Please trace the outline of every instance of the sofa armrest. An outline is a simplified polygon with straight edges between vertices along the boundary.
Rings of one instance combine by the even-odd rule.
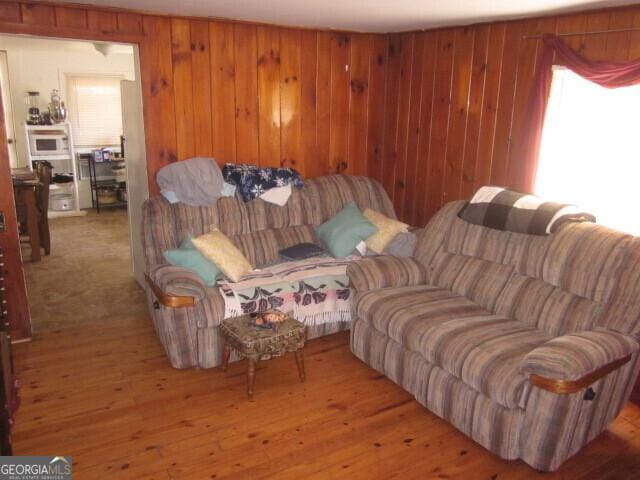
[[[347,269],[347,274],[349,278],[351,287],[357,291],[364,291],[392,287],[397,287],[421,285],[426,284],[428,275],[428,268],[413,257],[400,257],[385,255],[380,256],[368,257],[356,261],[350,264]]]
[[[637,341],[630,336],[607,330],[594,330],[569,334],[555,338],[536,348],[524,357],[521,366],[521,372],[528,376],[531,383],[538,387],[555,393],[564,394],[576,392],[588,386],[609,373],[619,368],[630,360],[632,355],[638,351],[640,347]]]
[[[167,307],[183,307],[192,306],[206,297],[206,287],[197,275],[183,268],[165,264],[154,266],[145,277],[148,284],[160,304]]]

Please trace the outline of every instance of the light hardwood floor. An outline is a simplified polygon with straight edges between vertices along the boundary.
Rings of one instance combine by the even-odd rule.
[[[507,479],[632,478],[640,472],[640,408],[630,403],[611,427],[554,474],[539,474],[520,461],[504,462],[419,405],[409,394],[355,358],[348,349],[348,334],[344,333],[310,341],[306,349],[307,383],[299,383],[293,356],[282,357],[259,365],[254,403],[246,400],[244,362],[232,364],[225,375],[220,369],[179,371],[170,367],[147,318],[136,316],[126,319],[84,325],[43,333],[29,343],[15,345],[15,362],[22,384],[22,404],[17,416],[13,439],[15,454],[72,455],[75,479],[174,479],[247,479],[270,478],[295,479],[385,479],[466,478]]]

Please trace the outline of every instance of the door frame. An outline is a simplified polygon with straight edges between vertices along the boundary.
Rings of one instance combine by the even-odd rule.
[[[5,230],[0,232],[0,247],[4,252],[4,257],[0,259],[0,266],[3,270],[7,316],[11,332],[12,340],[29,340],[33,335],[24,272],[20,252],[20,244],[13,189],[4,115],[0,97],[0,211],[5,215]],[[102,31],[94,32],[76,28],[53,28],[46,26],[20,23],[19,24],[0,22],[0,33],[69,40],[90,41],[99,41],[130,44],[134,46],[134,61],[136,65],[136,74],[141,76],[141,45],[146,37],[143,33],[106,32]],[[144,159],[148,169],[148,158]]]
[[[17,131],[15,121],[15,114],[11,100],[11,84],[8,53],[6,50],[0,50],[0,58],[4,57],[4,60],[0,60],[0,63],[4,63],[4,68],[6,75],[6,80],[5,85],[7,85],[9,89],[7,96],[10,105],[8,107],[3,104],[3,114],[8,111],[11,118],[7,119],[5,115],[5,128],[8,123],[13,133],[13,138],[12,145],[8,146],[9,150],[13,147],[13,153],[16,160],[17,160],[17,150],[16,135]],[[10,161],[11,159],[11,155],[9,155]],[[0,86],[2,83],[0,80]],[[3,97],[5,92],[3,91]]]
[[[131,94],[134,98],[121,97],[122,105],[124,149],[123,154],[127,160],[126,164],[128,203],[129,237],[130,241],[131,261],[132,272],[141,288],[146,289],[146,283],[144,278],[145,268],[144,248],[142,238],[142,209],[144,201],[149,198],[147,165],[146,158],[146,138],[144,122],[127,123],[127,113],[133,113],[137,121],[140,116],[144,117],[141,79],[139,75],[139,55],[134,55],[134,67],[137,74],[135,81],[125,80],[120,81],[121,95],[131,88]],[[135,159],[144,159],[144,165],[141,160],[136,163]],[[132,184],[136,187],[130,189],[133,180],[138,180]],[[130,153],[133,153],[133,158],[129,159]]]
[[[2,274],[5,293],[6,309],[12,338],[17,339],[30,338],[32,333],[24,273],[21,259],[18,226],[16,214],[11,169],[5,125],[4,110],[2,103],[2,98],[0,94],[0,212],[4,213],[4,230],[0,230],[0,246],[4,255],[0,260],[0,266],[3,270]]]

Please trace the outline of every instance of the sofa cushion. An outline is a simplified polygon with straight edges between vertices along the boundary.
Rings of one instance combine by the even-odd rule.
[[[517,267],[520,274],[539,279],[572,293],[599,303],[607,302],[615,285],[623,259],[632,237],[626,234],[589,223],[566,224],[556,233],[547,237],[530,236],[528,248],[524,250]]]
[[[496,304],[503,290],[508,284],[513,274],[513,267],[463,255],[442,252],[437,255],[438,259],[431,278],[431,282],[441,287],[468,298],[483,308],[493,312]]]
[[[528,353],[551,338],[547,333],[524,325],[519,322],[492,314],[464,297],[444,289],[427,286],[415,287],[391,288],[360,293],[356,296],[355,305],[357,317],[410,350],[419,353],[428,361],[435,364],[464,381],[470,386],[509,409],[521,405],[527,391],[527,379],[519,371],[520,360]]]
[[[409,349],[420,352],[422,345],[422,336],[431,328],[441,323],[457,318],[469,318],[491,314],[466,298],[441,288],[425,285],[417,286],[394,288],[388,288],[360,293],[355,296],[353,307],[358,317],[378,330]]]
[[[180,241],[184,236],[178,237],[176,230],[176,223],[172,206],[161,196],[157,196],[149,199],[143,204],[143,220],[142,237],[147,271],[151,267],[157,264],[162,264],[165,262],[163,254],[165,250],[178,247]]]
[[[347,269],[347,274],[350,281],[350,287],[358,291],[364,291],[383,288],[423,285],[427,284],[428,274],[427,268],[413,257],[399,257],[388,255],[382,255],[363,258],[350,264]]]
[[[586,298],[574,294],[538,279],[514,274],[509,281],[496,306],[496,313],[519,321],[533,328],[543,330],[553,336],[562,335],[583,330],[587,330],[595,326],[603,311],[603,305]]]
[[[439,366],[449,373],[461,379],[468,385],[506,407],[511,408],[523,406],[528,392],[528,380],[519,370],[520,361],[530,352],[551,338],[547,333],[524,325],[516,321],[494,315],[488,315],[471,318],[453,319],[431,328],[425,336],[420,350],[428,361]]]
[[[340,175],[331,175],[311,179],[305,183],[304,194],[318,200],[313,206],[316,210],[318,217],[318,224],[328,220],[341,210],[347,204],[354,201],[361,210],[369,208],[395,219],[396,215],[390,199],[381,184],[377,181],[367,177]]]
[[[192,206],[182,203],[178,203],[171,206],[174,212],[177,232],[180,239],[189,234],[195,237],[211,231],[216,228],[228,236],[246,233],[250,231],[248,219],[245,205],[237,195],[236,197],[221,197],[214,205],[197,207]]]
[[[473,224],[461,219],[457,215],[451,221],[451,226],[445,241],[445,251],[472,257],[502,264],[515,266],[528,241],[529,235],[498,230]]]
[[[314,180],[312,179],[307,181],[301,189],[293,188],[290,196],[288,200],[282,207],[265,201],[259,198],[245,204],[245,207],[251,231],[257,231],[274,228],[283,228],[308,224],[315,225],[320,223],[317,205],[320,201],[315,190],[309,187],[309,183],[313,184]]]
[[[640,338],[640,296],[640,237],[635,237],[632,242],[624,259],[619,278],[608,305],[605,312],[599,322],[600,325],[612,330],[634,335],[636,338]]]
[[[436,263],[438,255],[444,250],[444,242],[448,237],[452,222],[457,218],[457,213],[464,205],[465,201],[454,201],[446,204],[431,218],[426,226],[422,229],[418,230],[418,239],[414,253],[415,257],[430,268]]]
[[[301,243],[310,243],[319,244],[320,242],[313,228],[309,225],[303,225],[301,226],[262,230],[240,235],[230,237],[233,242],[244,254],[256,268],[260,268],[280,262],[279,250]]]

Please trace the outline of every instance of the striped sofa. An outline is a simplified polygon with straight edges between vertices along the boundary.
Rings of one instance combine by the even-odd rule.
[[[221,198],[214,206],[194,207],[179,203],[171,206],[161,195],[147,200],[143,207],[143,237],[147,274],[149,307],[157,334],[173,367],[178,368],[197,367],[208,368],[220,365],[222,350],[217,328],[224,316],[224,301],[217,287],[207,287],[194,275],[181,268],[167,265],[163,257],[163,252],[178,245],[187,233],[196,236],[216,227],[228,235],[257,268],[277,261],[280,249],[302,242],[318,242],[314,228],[333,216],[349,202],[354,201],[361,209],[370,208],[393,218],[395,214],[391,203],[381,184],[369,178],[340,175],[333,175],[307,180],[302,190],[294,189],[291,197],[285,206],[279,207],[257,199],[245,204],[238,196],[231,198]],[[348,329],[348,322],[320,324],[309,328],[308,337],[312,338]]]
[[[494,230],[462,221],[457,215],[464,202],[453,202],[443,207],[420,234],[414,258],[370,257],[351,264],[347,269],[354,293],[350,348],[356,356],[412,394],[421,404],[503,459],[521,459],[538,470],[553,471],[597,435],[617,416],[630,394],[639,369],[640,307],[640,239],[588,223],[568,224],[551,236],[534,236]]]

